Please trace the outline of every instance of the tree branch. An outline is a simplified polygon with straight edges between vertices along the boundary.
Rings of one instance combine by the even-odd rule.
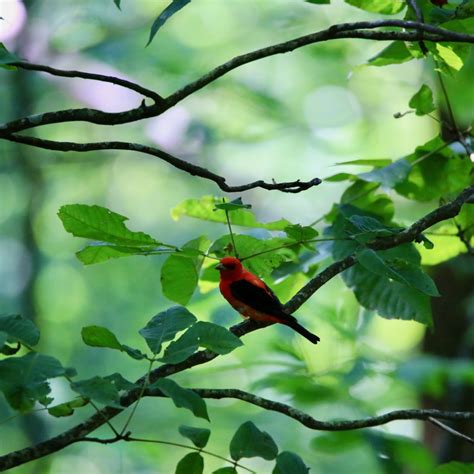
[[[321,180],[318,177],[306,182],[298,180],[290,182],[276,182],[268,183],[262,180],[255,181],[247,184],[235,186],[228,185],[225,178],[212,172],[205,168],[193,164],[176,157],[160,149],[140,144],[116,141],[88,143],[61,142],[41,139],[22,135],[7,134],[0,132],[0,136],[10,141],[24,144],[44,149],[68,152],[68,151],[83,152],[102,150],[126,150],[138,152],[156,157],[189,174],[213,181],[225,192],[240,192],[256,188],[262,188],[268,190],[277,190],[288,193],[298,193],[320,184]]]
[[[8,64],[22,69],[43,72],[56,76],[62,77],[87,79],[115,84],[134,91],[144,96],[152,99],[156,104],[164,100],[157,92],[150,90],[130,81],[112,76],[108,76],[100,74],[73,70],[62,70],[43,65],[21,61]]]
[[[63,110],[30,116],[1,125],[0,130],[9,133],[13,133],[43,125],[76,121],[83,121],[105,125],[111,125],[122,124],[156,116],[161,114],[195,92],[240,66],[274,55],[286,53],[311,44],[339,39],[362,39],[384,41],[410,41],[453,42],[474,43],[474,35],[459,33],[419,22],[399,20],[382,20],[382,21],[346,23],[332,26],[328,29],[250,52],[236,57],[219,66],[195,81],[185,86],[158,103],[148,107],[143,105],[135,109],[118,113],[108,113],[88,108]],[[403,28],[414,31],[370,31],[375,29],[384,27]]]
[[[106,407],[93,415],[83,422],[64,432],[39,444],[16,451],[0,457],[0,471],[8,469],[42,457],[62,449],[80,440],[112,418],[123,411],[122,409]],[[437,223],[455,216],[459,213],[463,204],[472,198],[474,191],[474,186],[470,186],[463,191],[451,202],[436,209],[420,219],[407,229],[397,234],[377,240],[369,247],[376,250],[387,249],[405,243],[414,241],[423,231]],[[317,422],[322,424],[314,424],[314,429],[326,429],[331,426],[334,432],[336,425],[341,429],[355,429],[374,426],[398,419],[427,419],[431,417],[451,420],[473,418],[474,414],[470,412],[444,412],[436,410],[400,410],[395,412],[364,420],[333,422]],[[299,291],[285,306],[286,311],[293,312],[312,296],[314,292],[335,276],[356,263],[356,257],[352,255],[334,263],[321,272]],[[194,354],[181,363],[162,365],[150,373],[150,383],[160,379],[208,362],[215,358],[219,355],[208,350],[202,350]],[[233,326],[230,330],[239,337],[265,326],[251,320]],[[137,400],[140,390],[135,388],[120,398],[120,403],[125,409]],[[141,386],[145,380],[143,376],[135,382]],[[291,413],[307,415],[291,407]],[[310,425],[317,421],[304,418]]]

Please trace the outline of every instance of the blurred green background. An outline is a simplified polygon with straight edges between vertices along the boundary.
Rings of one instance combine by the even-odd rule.
[[[212,239],[226,232],[224,226],[185,218],[175,223],[169,210],[185,199],[210,194],[223,195],[214,184],[184,174],[154,158],[126,152],[57,153],[1,142],[0,147],[0,312],[19,313],[34,319],[42,333],[39,350],[77,368],[80,379],[119,371],[131,381],[144,373],[146,366],[119,353],[85,347],[80,338],[81,327],[94,324],[108,326],[124,343],[141,348],[144,342],[137,332],[153,315],[173,304],[161,294],[159,278],[162,257],[131,257],[84,268],[73,256],[85,243],[66,234],[56,214],[61,205],[71,203],[99,204],[131,218],[129,227],[179,245],[203,233]],[[78,122],[43,127],[31,133],[46,139],[73,141],[125,140],[153,145],[224,176],[230,184],[242,184],[258,179],[284,181],[328,176],[340,171],[365,171],[365,167],[334,166],[337,162],[365,158],[399,158],[438,134],[438,124],[429,118],[411,114],[396,120],[392,114],[407,110],[408,101],[424,81],[437,89],[430,62],[417,61],[381,68],[361,66],[386,45],[362,40],[341,40],[312,46],[249,64],[228,74],[159,117],[135,123],[110,127]],[[385,320],[360,308],[351,292],[336,277],[296,313],[303,323],[321,337],[322,343],[316,348],[286,328],[273,327],[245,336],[243,349],[177,376],[176,380],[188,387],[239,388],[293,405],[320,419],[352,419],[395,409],[426,406],[449,407],[452,390],[469,399],[474,378],[471,340],[468,355],[459,354],[460,336],[448,324],[441,335],[426,334],[426,328],[416,322]],[[236,55],[328,27],[335,23],[377,18],[340,2],[321,6],[294,0],[200,0],[187,6],[165,25],[146,49],[150,25],[168,1],[122,0],[122,12],[109,0],[50,0],[32,1],[0,0],[0,41],[27,60],[60,68],[111,74],[133,80],[165,96]],[[468,458],[463,446],[455,445],[441,432],[415,421],[397,421],[373,430],[338,433],[313,432],[290,419],[235,401],[208,401],[213,429],[208,449],[226,457],[231,436],[243,421],[250,419],[273,436],[281,449],[297,452],[316,474],[430,472],[438,461]],[[117,86],[78,79],[63,79],[29,72],[0,70],[1,122],[40,112],[81,106],[116,112],[140,105],[141,96]],[[158,445],[123,443],[106,446],[82,443],[14,470],[19,473],[170,473],[186,451]],[[298,195],[254,190],[242,194],[261,220],[285,219],[308,225],[327,212],[346,187],[344,183],[325,183]],[[440,286],[446,283],[443,311],[435,312],[435,323],[447,316],[446,309],[461,321],[461,335],[474,315],[472,263],[462,258],[430,270]],[[54,419],[43,412],[10,420],[1,425],[2,454],[56,435],[92,413],[88,406],[67,419]],[[170,400],[144,399],[130,428],[135,436],[183,442],[177,430],[178,424],[198,424],[185,411],[172,408]],[[213,284],[205,282],[188,307],[198,318],[230,326],[240,319],[227,305]],[[473,59],[456,81],[447,81],[460,122],[470,123]],[[414,204],[394,195],[398,222],[407,224],[434,207],[437,203]],[[53,393],[58,403],[72,396],[63,380],[52,380]],[[304,277],[290,285],[274,285],[284,301],[304,283]],[[256,459],[241,462],[259,472],[270,472],[271,463]],[[221,461],[206,456],[206,473],[223,465]],[[2,398],[0,402],[0,421],[13,415]],[[105,426],[96,435],[110,436]]]

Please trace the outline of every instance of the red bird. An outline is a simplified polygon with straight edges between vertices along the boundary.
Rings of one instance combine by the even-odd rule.
[[[225,299],[242,315],[258,321],[262,321],[274,323],[280,323],[288,326],[316,345],[321,339],[307,330],[297,322],[296,318],[284,311],[283,306],[271,289],[258,277],[245,269],[239,259],[232,257],[224,257],[216,267],[220,272],[220,290]]]

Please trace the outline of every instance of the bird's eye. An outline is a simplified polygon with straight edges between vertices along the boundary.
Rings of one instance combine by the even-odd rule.
[[[235,264],[229,264],[225,266],[227,267],[226,268],[230,270],[231,270],[235,269]]]

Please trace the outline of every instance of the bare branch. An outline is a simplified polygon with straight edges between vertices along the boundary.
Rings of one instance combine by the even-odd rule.
[[[427,418],[430,422],[439,427],[445,431],[455,436],[472,444],[474,444],[474,439],[458,431],[435,418],[431,416]]]
[[[144,96],[152,99],[156,104],[164,100],[157,92],[150,90],[130,81],[112,76],[105,75],[74,70],[63,70],[43,65],[21,61],[19,62],[10,63],[10,65],[22,69],[43,72],[56,76],[62,77],[87,79],[115,84],[134,91]]]
[[[278,54],[286,53],[311,44],[339,39],[362,39],[382,41],[412,41],[453,42],[474,43],[474,35],[455,32],[418,22],[399,20],[384,20],[382,21],[346,23],[332,26],[328,29],[267,47],[245,54],[236,57],[219,66],[195,81],[185,86],[162,101],[149,107],[144,106],[120,113],[108,113],[93,109],[86,108],[80,109],[71,109],[45,113],[19,119],[0,126],[0,131],[11,133],[49,124],[77,121],[83,121],[105,125],[112,125],[128,123],[159,115],[187,97],[236,68],[255,61]],[[404,28],[411,31],[370,31],[382,27]]]
[[[89,143],[61,142],[41,139],[33,137],[10,134],[5,134],[0,131],[0,136],[8,140],[45,149],[68,152],[68,151],[83,152],[102,150],[126,150],[138,152],[156,157],[189,174],[213,181],[218,185],[220,189],[226,192],[239,192],[257,188],[262,188],[268,190],[276,190],[288,193],[298,193],[320,184],[321,180],[318,177],[306,182],[298,180],[290,182],[276,182],[268,183],[262,180],[255,181],[247,184],[235,186],[228,185],[225,178],[197,165],[185,161],[157,148],[140,144],[116,141]]]

